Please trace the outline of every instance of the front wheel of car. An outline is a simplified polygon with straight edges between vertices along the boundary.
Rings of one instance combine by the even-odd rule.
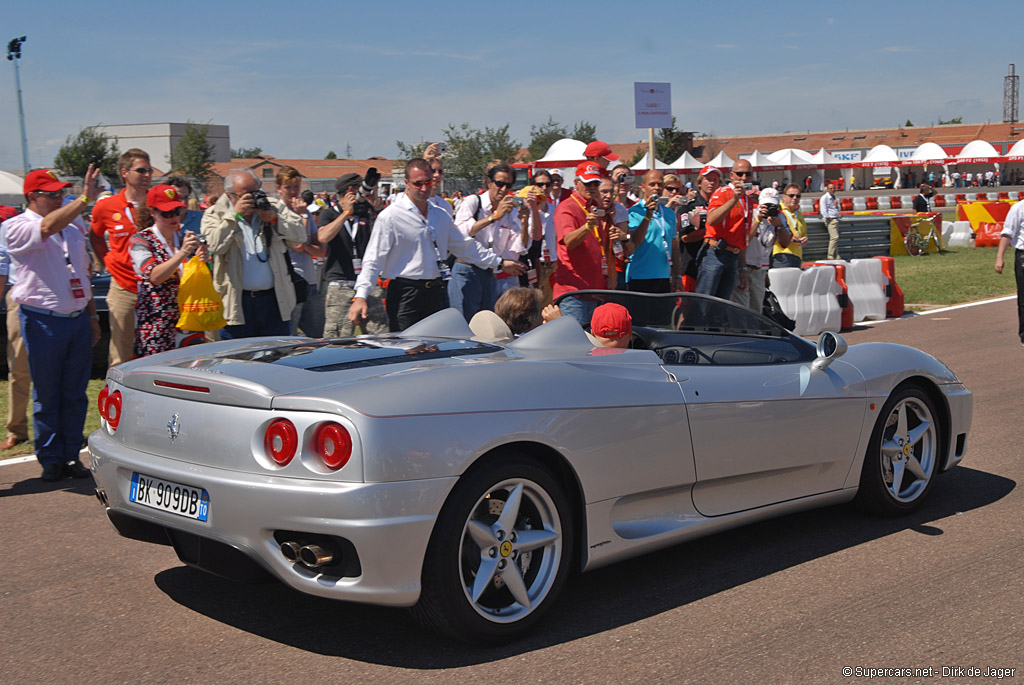
[[[874,512],[889,515],[910,512],[922,503],[939,471],[940,447],[941,442],[937,413],[932,399],[918,386],[907,386],[896,391],[884,405],[873,431],[863,467],[857,499],[859,504]]]
[[[475,466],[459,480],[442,510],[432,534],[423,569],[421,597],[412,614],[427,627],[470,642],[494,643],[511,640],[526,633],[550,608],[561,591],[569,571],[574,537],[572,515],[564,490],[552,474],[531,458],[502,456]]]

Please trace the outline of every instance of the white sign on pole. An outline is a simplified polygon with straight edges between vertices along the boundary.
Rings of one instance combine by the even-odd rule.
[[[635,106],[635,116],[636,128],[672,128],[672,123],[670,83],[634,82]]]

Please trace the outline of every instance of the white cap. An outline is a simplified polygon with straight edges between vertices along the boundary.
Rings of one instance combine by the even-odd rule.
[[[773,188],[765,188],[760,192],[758,204],[762,205],[769,204],[780,204],[779,192]]]

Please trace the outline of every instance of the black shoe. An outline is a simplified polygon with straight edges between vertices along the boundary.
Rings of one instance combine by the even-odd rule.
[[[64,473],[71,478],[85,478],[90,477],[91,473],[89,469],[84,466],[80,461],[76,460],[66,464],[64,467]]]
[[[43,467],[42,480],[49,482],[57,482],[63,480],[65,477],[65,465],[57,463],[57,464],[52,463],[46,465]]]

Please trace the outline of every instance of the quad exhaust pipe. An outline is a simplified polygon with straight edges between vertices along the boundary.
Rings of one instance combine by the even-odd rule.
[[[316,544],[305,545],[292,541],[281,542],[280,548],[282,555],[291,563],[300,563],[309,568],[316,569],[330,565],[334,562],[336,555],[333,551]]]

